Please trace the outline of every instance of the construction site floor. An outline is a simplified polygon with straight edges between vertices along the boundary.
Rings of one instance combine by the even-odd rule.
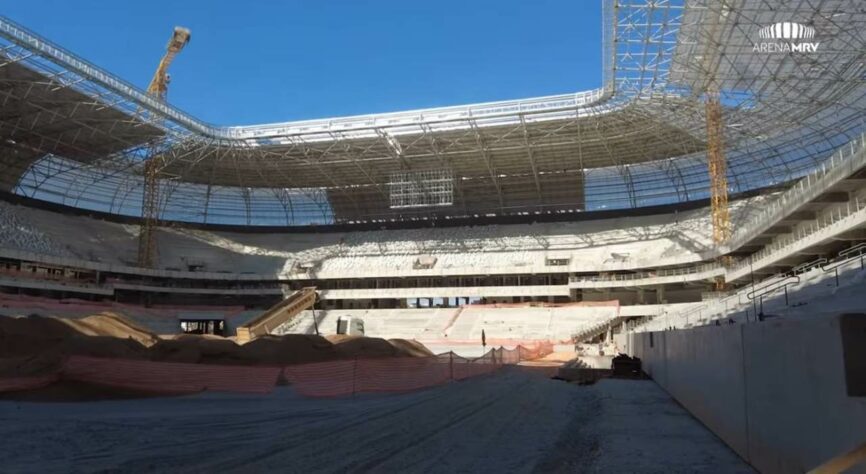
[[[103,470],[129,472],[248,472],[252,471],[319,472],[752,472],[737,456],[649,380],[607,380],[585,387],[547,379],[532,371],[509,367],[497,374],[408,394],[368,395],[334,399],[304,399],[285,386],[264,397],[208,393],[182,397],[71,403],[43,403],[0,401],[0,436],[4,446],[3,472],[87,472]]]

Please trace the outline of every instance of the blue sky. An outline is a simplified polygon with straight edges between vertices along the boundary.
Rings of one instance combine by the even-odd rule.
[[[391,111],[538,96],[586,90],[601,86],[601,0],[410,0],[256,1],[152,0],[148,2],[79,0],[31,0],[6,3],[1,13],[144,89],[147,85],[175,24],[192,29],[192,41],[174,63],[168,101],[206,121],[221,125],[238,125]]]

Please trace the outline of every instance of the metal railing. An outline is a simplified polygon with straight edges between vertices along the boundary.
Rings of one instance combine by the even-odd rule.
[[[723,268],[718,263],[704,263],[706,264],[695,265],[670,269],[665,269],[641,271],[630,273],[612,273],[600,275],[580,276],[572,276],[568,279],[571,283],[592,282],[631,281],[652,278],[691,275],[714,271]]]
[[[757,235],[765,231],[848,176],[866,165],[866,132],[841,148],[822,164],[820,168],[801,179],[778,198],[767,204],[764,210],[738,231],[729,244],[711,253],[708,257],[717,257],[739,248]],[[813,221],[797,227],[791,234],[777,237],[769,244],[749,258],[739,260],[727,269],[719,263],[708,263],[695,266],[620,274],[596,275],[583,277],[579,276],[570,277],[571,283],[588,282],[628,281],[668,276],[686,275],[725,270],[725,273],[744,269],[753,262],[764,258],[794,245],[809,236],[866,209],[866,201],[857,195],[853,199],[818,217]]]
[[[777,237],[769,244],[748,258],[740,260],[729,270],[733,271],[742,270],[749,266],[751,262],[759,261],[772,255],[792,248],[799,244],[805,239],[866,209],[866,201],[856,195],[853,199],[819,216],[813,221],[797,226],[792,233]]]
[[[725,296],[684,311],[663,314],[637,325],[632,329],[659,330],[663,319],[684,322],[683,327],[692,327],[694,322],[702,323],[714,319],[713,315],[737,312],[739,308],[755,304],[754,300],[760,300],[763,311],[764,297],[785,290],[785,304],[788,305],[788,287],[801,282],[800,275],[814,269],[819,268],[824,272],[836,271],[836,286],[839,286],[838,269],[855,260],[859,259],[861,264],[861,270],[866,268],[866,243],[860,243],[838,253],[836,257],[830,260],[823,258],[817,259],[800,265],[794,269],[776,274],[766,278],[755,284],[746,286]],[[737,300],[733,306],[728,305],[733,300]],[[744,295],[746,300],[742,301]]]
[[[851,260],[855,258],[859,258],[861,263],[861,268],[865,267],[864,266],[864,255],[866,255],[866,243],[861,243],[839,252],[838,256],[844,258],[846,262]]]
[[[800,277],[792,275],[786,273],[781,276],[782,279],[769,282],[757,288],[754,288],[746,293],[746,297],[750,300],[756,299],[783,289],[786,291],[786,297],[787,295],[787,287],[801,283],[800,282]]]
[[[866,132],[842,147],[829,158],[822,163],[820,168],[800,179],[794,186],[783,192],[780,197],[766,204],[763,211],[746,226],[740,228],[725,247],[725,253],[735,250],[745,244],[755,236],[765,231],[782,220],[803,205],[817,197],[832,186],[862,167],[866,164]]]
[[[826,258],[822,257],[811,261],[800,264],[791,269],[788,273],[793,276],[808,272],[810,270],[818,266],[826,264],[828,261]]]

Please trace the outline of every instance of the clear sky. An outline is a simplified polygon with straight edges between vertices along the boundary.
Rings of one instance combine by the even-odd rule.
[[[175,25],[187,26],[192,32],[192,40],[173,65],[169,102],[208,122],[220,125],[240,125],[328,117],[521,98],[588,90],[601,86],[601,0],[296,0],[292,1],[154,0],[145,2],[126,0],[22,0],[5,2],[0,13],[142,88],[146,87]]]

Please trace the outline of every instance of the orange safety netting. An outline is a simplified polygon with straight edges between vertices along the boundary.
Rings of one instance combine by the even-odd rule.
[[[275,387],[280,372],[280,367],[254,367],[165,362],[154,362],[142,360],[114,359],[75,356],[71,356],[65,362],[61,371],[61,378],[121,388],[166,393],[190,393],[206,390],[257,393],[268,393]]]
[[[492,349],[479,358],[465,358],[451,352],[424,358],[364,359],[295,365],[284,368],[283,376],[301,394],[313,397],[334,397],[360,393],[411,391],[491,373],[503,366],[541,357],[552,352],[552,344],[540,343],[530,347],[518,346],[515,350],[502,349]]]
[[[7,392],[38,389],[47,386],[55,382],[58,378],[58,374],[49,374],[45,375],[7,378],[0,378],[0,393]]]
[[[541,357],[552,352],[552,344],[540,343],[528,347],[520,346],[512,350],[502,348],[492,349],[479,358],[465,358],[450,352],[431,357],[411,358],[357,359],[293,365],[282,368],[217,365],[71,356],[65,360],[59,373],[32,377],[0,378],[0,392],[27,390],[44,387],[59,379],[79,381],[118,388],[168,394],[192,393],[206,390],[253,393],[268,393],[275,387],[281,374],[301,394],[314,397],[333,397],[359,393],[411,391],[491,373],[504,366]]]

